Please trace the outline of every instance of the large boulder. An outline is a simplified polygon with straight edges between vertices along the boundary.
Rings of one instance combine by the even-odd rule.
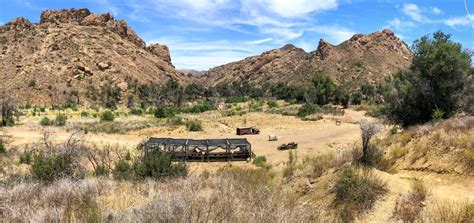
[[[157,56],[170,65],[174,67],[171,62],[171,58],[170,54],[169,49],[166,45],[154,44],[153,44],[147,47],[147,49],[148,51]]]

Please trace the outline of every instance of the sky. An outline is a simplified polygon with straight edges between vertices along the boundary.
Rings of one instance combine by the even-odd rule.
[[[462,44],[463,48],[474,52],[474,0],[413,0],[409,1],[395,0],[82,0],[0,0],[0,25],[20,16],[37,23],[43,10],[50,9],[88,8],[94,13],[110,12],[117,19],[124,19],[147,44],[157,43],[165,44],[170,48],[172,63],[179,69],[187,69],[206,70],[215,66],[243,59],[290,43],[309,52],[316,49],[320,38],[336,45],[350,38],[353,34],[360,33],[368,34],[388,28],[409,45],[422,36],[441,30],[452,35],[453,40]]]

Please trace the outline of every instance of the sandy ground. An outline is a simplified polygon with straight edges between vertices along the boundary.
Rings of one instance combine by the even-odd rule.
[[[238,116],[223,117],[219,112],[207,112],[203,114],[185,116],[189,119],[198,119],[203,121],[204,131],[198,132],[187,132],[183,126],[177,127],[159,126],[121,134],[90,133],[82,136],[86,141],[94,143],[116,145],[132,149],[148,137],[164,137],[200,139],[211,138],[247,138],[252,145],[253,152],[258,156],[266,156],[268,163],[274,165],[285,163],[288,159],[288,152],[275,149],[282,143],[294,142],[298,143],[297,156],[314,155],[338,149],[350,147],[360,136],[360,131],[357,122],[364,117],[364,112],[347,110],[344,116],[328,117],[318,121],[303,121],[299,118],[259,112]],[[64,141],[71,135],[73,131],[66,131],[67,127],[43,127],[38,125],[40,117],[31,117],[21,120],[22,125],[6,128],[5,133],[11,136],[12,145],[20,145],[26,143],[40,141],[43,131],[51,132],[55,141]],[[234,131],[238,127],[249,127],[251,126],[260,128],[262,134],[256,135],[237,136]],[[69,121],[69,126],[78,123],[91,123],[94,118],[71,117]],[[117,119],[116,121],[123,122],[135,120],[146,120],[145,118],[131,116]],[[226,165],[225,163],[197,164],[192,163],[192,169],[202,166],[219,166]],[[268,134],[276,134],[279,141],[268,141]],[[337,126],[334,119],[342,120],[341,124]],[[246,162],[232,162],[238,165]]]

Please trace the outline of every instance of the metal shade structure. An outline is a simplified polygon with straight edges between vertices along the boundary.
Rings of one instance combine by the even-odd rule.
[[[219,139],[201,139],[197,140],[193,139],[158,138],[157,138],[151,137],[143,146],[145,156],[152,154],[158,154],[163,153],[167,154],[175,161],[208,161],[206,162],[215,161],[244,161],[253,157],[254,155],[252,151],[251,146],[247,139],[243,138]]]

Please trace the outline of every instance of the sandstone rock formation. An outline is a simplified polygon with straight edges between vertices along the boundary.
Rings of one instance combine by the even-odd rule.
[[[122,20],[116,20],[108,13],[100,15],[92,14],[88,9],[54,10],[43,11],[39,24],[33,24],[23,18],[18,18],[0,27],[0,89],[0,93],[10,92],[17,95],[23,103],[41,104],[62,103],[72,95],[79,95],[82,102],[87,102],[102,86],[111,85],[116,86],[120,83],[120,88],[124,91],[130,90],[140,84],[159,84],[171,78],[184,82],[185,75],[177,72],[171,62],[168,47],[161,45],[153,45],[147,48],[143,40]]]
[[[368,35],[357,34],[348,40],[336,46],[321,39],[316,50],[308,53],[291,45],[287,45],[281,48],[268,51],[260,55],[247,58],[243,60],[216,67],[209,70],[201,80],[206,83],[214,85],[225,82],[246,81],[258,85],[266,83],[288,83],[297,85],[306,84],[314,72],[318,71],[329,75],[336,83],[355,88],[365,83],[374,84],[378,83],[398,70],[408,68],[411,62],[412,54],[410,48],[391,31],[386,29],[380,32],[376,32]]]

